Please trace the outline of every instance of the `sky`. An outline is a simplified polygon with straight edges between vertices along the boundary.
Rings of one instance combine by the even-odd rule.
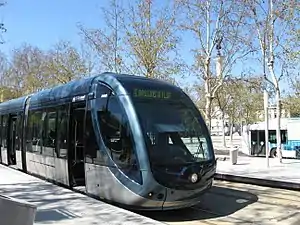
[[[72,0],[53,0],[49,1],[43,0],[7,0],[7,4],[3,7],[0,8],[1,21],[5,23],[5,27],[9,30],[3,36],[5,44],[0,46],[0,50],[7,54],[14,48],[18,47],[25,42],[46,50],[50,48],[60,40],[65,40],[69,41],[76,46],[79,46],[80,40],[77,25],[79,22],[87,27],[94,28],[100,27],[104,25],[101,19],[101,7],[106,6],[109,1],[107,0],[90,0],[86,1]],[[192,62],[193,58],[189,51],[192,44],[190,36],[186,34],[183,38],[184,39],[182,55],[187,62]],[[243,65],[240,64],[235,67],[234,73],[239,75]]]
[[[96,27],[101,24],[100,13],[100,7],[106,3],[106,1],[89,0],[84,3],[84,1],[74,0],[53,0],[49,1],[43,0],[7,0],[7,5],[0,9],[1,20],[5,23],[5,25],[8,30],[4,36],[5,44],[1,46],[1,50],[7,53],[13,48],[20,46],[22,43],[26,42],[37,46],[43,49],[47,49],[49,48],[61,39],[70,41],[76,45],[81,41],[78,32],[77,23],[80,22],[87,25]]]

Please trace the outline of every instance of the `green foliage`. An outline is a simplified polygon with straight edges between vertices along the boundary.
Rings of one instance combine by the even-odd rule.
[[[55,45],[54,48],[47,52],[47,56],[46,65],[47,71],[50,81],[49,85],[61,83],[66,83],[72,80],[80,78],[80,77],[89,73],[89,68],[86,64],[84,58],[80,55],[79,51],[68,42],[65,41],[61,41]]]
[[[246,122],[247,124],[255,122],[259,120],[258,115],[263,112],[263,90],[264,86],[262,78],[252,78],[248,79],[230,79],[225,81],[223,86],[219,90],[216,94],[216,98],[214,102],[215,105],[228,116],[231,123],[234,123],[242,121]]]
[[[284,100],[282,106],[283,104],[283,108],[287,109],[290,113],[290,116],[293,117],[300,117],[300,96],[294,95],[295,96],[290,96],[285,99]]]
[[[97,52],[99,61],[103,69],[119,73],[127,73],[141,75],[147,77],[163,79],[175,83],[173,75],[178,75],[182,71],[183,65],[179,59],[177,52],[179,38],[176,34],[175,17],[175,12],[171,6],[164,6],[157,1],[149,1],[145,0],[139,1],[126,1],[126,7],[122,6],[120,1],[116,0],[111,0],[110,4],[107,8],[103,8],[103,16],[106,26],[92,29],[87,28],[82,25],[80,27],[81,34],[88,45]]]
[[[85,75],[89,74],[90,68],[86,59],[80,54],[78,50],[65,41],[61,41],[51,49],[47,51],[44,51],[35,46],[24,44],[18,48],[15,48],[12,52],[10,61],[6,59],[5,55],[0,55],[0,74],[2,75],[0,78],[0,88],[2,101],[18,97],[35,92],[54,85],[67,82]]]
[[[169,79],[171,75],[180,73],[180,65],[172,55],[176,54],[176,50],[179,39],[175,34],[175,15],[169,6],[159,10],[154,8],[154,2],[143,0],[134,5],[131,4],[127,13],[128,17],[128,22],[126,26],[126,36],[125,41],[128,45],[129,55],[131,55],[133,60],[133,65],[134,71],[138,71],[139,74],[152,78]]]

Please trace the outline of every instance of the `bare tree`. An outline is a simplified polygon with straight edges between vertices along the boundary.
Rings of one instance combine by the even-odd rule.
[[[81,24],[78,26],[81,34],[86,43],[90,46],[91,49],[97,53],[101,67],[105,70],[112,71],[118,73],[120,73],[128,70],[124,61],[123,35],[124,31],[123,27],[123,10],[119,0],[110,0],[110,5],[106,8],[102,8],[102,15],[105,22],[105,28],[94,28],[94,29],[83,27],[85,26]]]
[[[282,162],[282,160],[280,126],[281,114],[281,92],[279,82],[287,76],[289,66],[288,57],[287,41],[289,40],[289,31],[292,31],[295,27],[293,20],[295,13],[296,5],[300,3],[296,0],[276,0],[276,4],[273,0],[264,1],[256,0],[247,0],[245,3],[251,13],[252,24],[256,32],[256,41],[252,44],[257,44],[260,48],[260,57],[264,72],[264,76],[267,82],[272,86],[275,93],[277,126],[276,132],[277,146],[277,151],[280,162]]]
[[[205,106],[205,116],[209,129],[211,125],[212,102],[218,89],[221,87],[225,78],[231,75],[231,72],[234,66],[254,51],[253,49],[249,48],[249,34],[245,28],[246,18],[247,15],[245,7],[242,6],[240,1],[204,0],[177,0],[183,9],[183,21],[181,25],[181,29],[192,32],[197,42],[197,47],[192,50],[194,54],[194,64],[193,69],[199,78],[204,81],[205,89],[205,97],[206,101]],[[213,58],[216,58],[219,69],[213,69]],[[215,47],[217,51],[214,52]]]

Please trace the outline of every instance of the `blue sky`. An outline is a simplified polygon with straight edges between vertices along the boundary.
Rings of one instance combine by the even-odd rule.
[[[81,22],[88,25],[94,26],[101,25],[100,12],[100,6],[107,1],[88,0],[85,4],[84,1],[73,0],[54,0],[50,1],[42,0],[8,0],[7,5],[0,10],[1,18],[8,30],[4,37],[6,44],[1,46],[1,50],[7,53],[11,49],[19,46],[25,42],[35,45],[43,49],[47,49],[61,39],[68,40],[77,45],[80,40],[76,23]]]
[[[7,54],[14,48],[18,47],[23,43],[29,43],[37,46],[43,49],[49,49],[61,39],[70,41],[75,45],[79,45],[80,39],[78,32],[77,23],[79,22],[89,27],[97,28],[103,25],[101,18],[101,7],[106,5],[109,1],[107,0],[89,0],[85,2],[77,0],[54,0],[50,1],[42,0],[8,0],[5,7],[0,8],[1,19],[8,30],[4,35],[5,44],[0,46],[1,50],[2,51]],[[182,54],[184,58],[187,62],[191,62],[193,56],[190,54],[189,49],[194,42],[190,40],[190,36],[186,35],[184,38],[183,49]],[[239,75],[243,65],[236,65],[234,72]]]

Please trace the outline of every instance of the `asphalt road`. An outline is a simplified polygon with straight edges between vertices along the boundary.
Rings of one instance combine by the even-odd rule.
[[[300,192],[286,190],[276,189],[265,187],[220,181],[215,181],[214,187],[208,193],[204,195],[201,203],[193,207],[182,210],[177,210],[165,212],[147,212],[142,214],[144,215],[167,224],[174,225],[232,225],[243,224],[248,225],[252,224],[265,225],[273,224],[284,225],[300,225]]]

